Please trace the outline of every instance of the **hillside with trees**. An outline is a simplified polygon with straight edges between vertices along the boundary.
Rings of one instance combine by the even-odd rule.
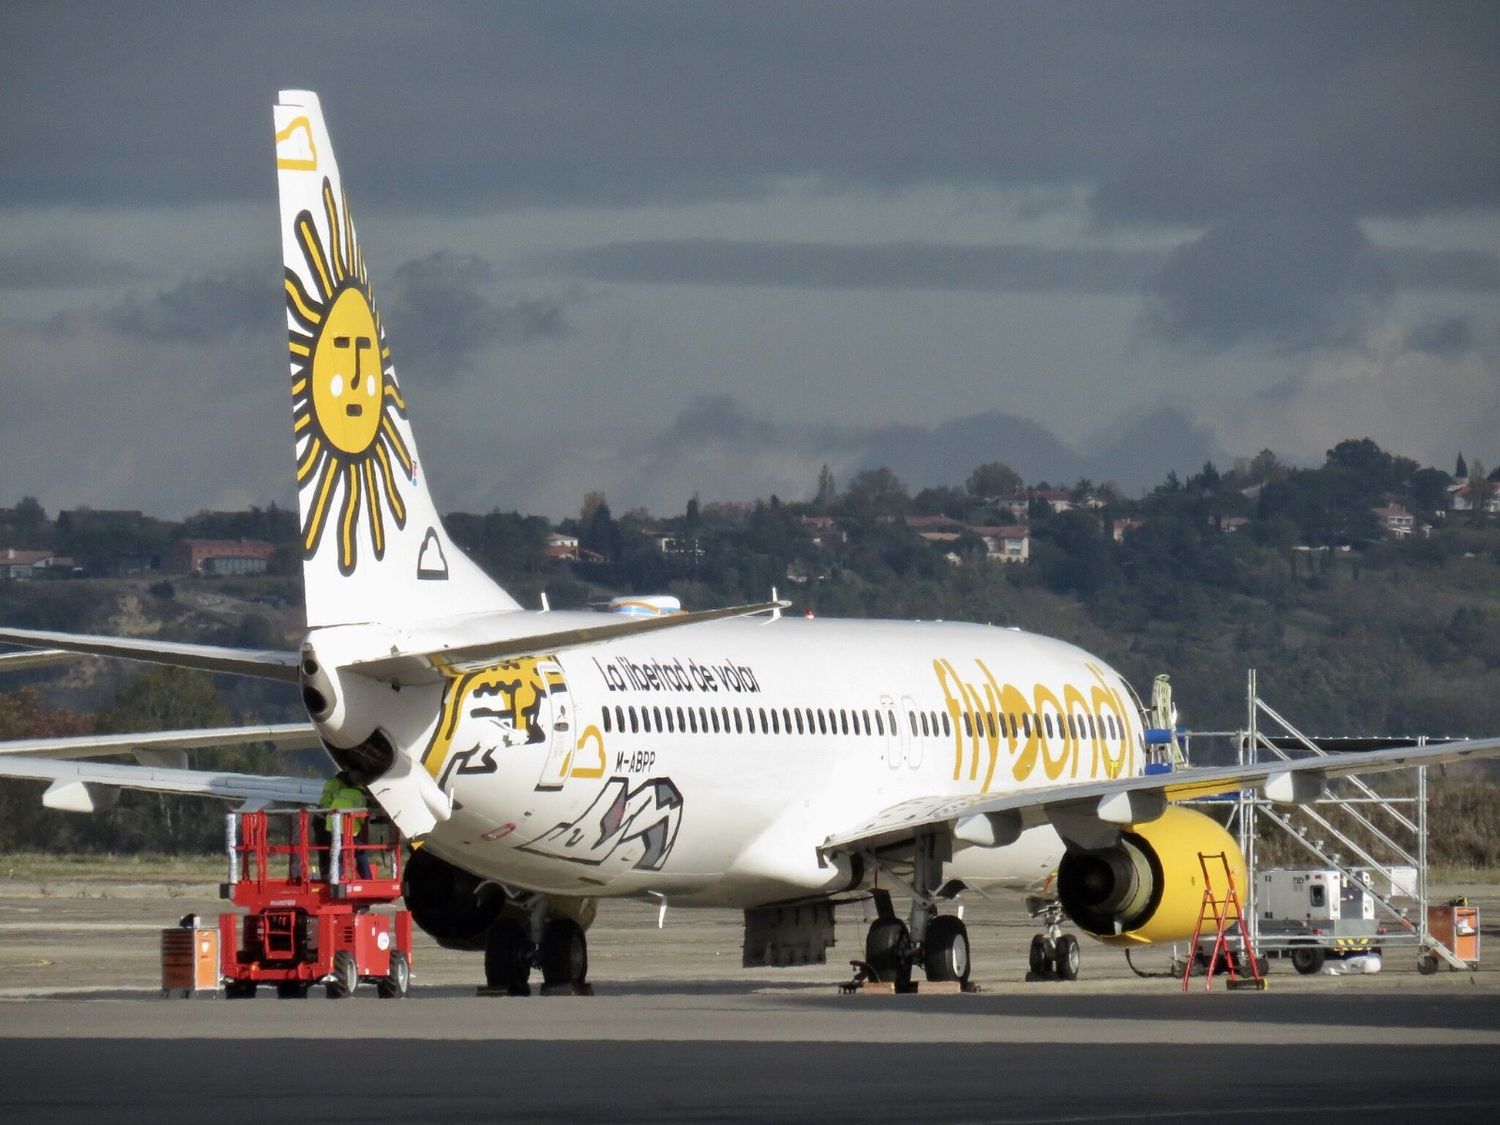
[[[841,485],[826,467],[808,487],[810,499],[727,502],[687,498],[681,514],[614,513],[602,491],[585,496],[577,516],[557,523],[513,511],[445,516],[452,537],[525,605],[584,606],[621,593],[673,593],[693,609],[765,599],[774,588],[800,611],[825,616],[971,620],[1019,627],[1072,640],[1116,665],[1142,691],[1157,673],[1170,673],[1183,720],[1199,730],[1230,730],[1244,723],[1246,668],[1258,669],[1261,696],[1312,734],[1478,736],[1500,732],[1500,522],[1496,475],[1459,456],[1452,473],[1396,456],[1361,438],[1338,443],[1317,468],[1285,466],[1270,450],[1227,469],[1208,464],[1186,480],[1172,475],[1144,496],[1126,498],[1108,484],[1025,482],[999,459],[975,467],[963,482],[926,484],[915,492],[887,468],[863,469]],[[257,647],[295,643],[301,626],[296,517],[276,509],[201,514],[176,524],[130,513],[48,513],[26,499],[0,514],[0,551],[50,549],[73,558],[81,578],[0,582],[0,621],[23,627],[148,634]],[[129,694],[137,672],[92,661],[59,679],[41,674],[0,678],[0,738],[40,729],[123,729],[141,707]],[[195,537],[261,539],[275,548],[264,574],[238,577],[166,574],[172,544]],[[296,693],[220,679],[200,701],[205,715],[214,703],[237,720],[295,717]],[[15,807],[0,786],[0,826]],[[0,827],[0,846],[16,846],[16,833]]]

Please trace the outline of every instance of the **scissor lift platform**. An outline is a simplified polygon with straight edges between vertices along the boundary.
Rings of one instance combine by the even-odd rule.
[[[400,837],[390,822],[365,810],[303,810],[230,813],[225,821],[230,880],[221,887],[221,896],[247,911],[220,914],[220,970],[227,998],[252,998],[260,985],[273,986],[282,998],[304,998],[315,984],[323,984],[330,999],[352,995],[361,982],[373,982],[381,997],[400,998],[408,991],[411,965],[411,915],[404,909],[377,912],[371,908],[394,903],[402,894],[402,850]]]

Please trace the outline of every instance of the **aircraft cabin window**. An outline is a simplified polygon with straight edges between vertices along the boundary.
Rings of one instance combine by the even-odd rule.
[[[796,727],[797,733],[800,735],[804,733],[803,724],[803,715],[801,709],[793,709],[793,713],[795,717]]]
[[[1069,737],[1076,740],[1078,737],[1078,732],[1076,727],[1074,715],[1070,713],[1066,717],[1066,725],[1067,733]]]
[[[604,732],[611,733],[611,713],[608,707],[602,708],[602,720]]]
[[[710,727],[707,709],[701,707],[698,709],[699,719],[699,729],[705,734],[709,733]]]
[[[639,732],[638,716],[635,708],[633,705],[628,708],[629,723],[632,734]]]
[[[730,726],[730,719],[729,708],[726,706],[720,709],[723,725],[724,732],[728,733]]]
[[[877,710],[875,713],[875,725],[877,733],[882,737],[885,733],[885,729],[881,713]]]
[[[944,711],[940,716],[944,736],[952,736],[952,729],[950,725],[950,716]]]
[[[670,706],[665,709],[664,715],[666,722],[666,728],[669,733],[675,733],[676,729],[674,715]]]
[[[680,705],[676,710],[677,726],[678,732],[682,733],[686,733],[688,728],[683,709]]]
[[[1052,716],[1050,712],[1046,712],[1043,716],[1043,721],[1047,737],[1052,739],[1053,733]]]
[[[1029,713],[1023,713],[1022,718],[1022,726],[1025,737],[1029,740],[1032,736],[1032,728],[1031,717]]]
[[[965,737],[972,737],[974,733],[974,725],[968,712],[963,712],[963,726]]]
[[[908,715],[912,735],[915,736],[918,734],[918,721],[915,712],[909,712]]]
[[[825,717],[825,713],[821,708],[816,711],[817,724],[819,729],[819,733],[824,734],[828,733]]]
[[[886,714],[887,716],[887,728],[893,738],[898,732],[898,728],[895,714],[893,710],[888,710]]]
[[[780,716],[775,708],[770,709],[771,725],[771,729],[774,734],[781,734],[781,729]]]
[[[841,731],[845,736],[850,733],[848,712],[844,709],[840,709],[840,723]],[[857,716],[856,718],[856,727],[857,729]]]
[[[733,718],[735,731],[737,734],[744,733],[741,711],[737,706],[733,711]]]
[[[653,708],[654,724],[654,729],[659,732],[664,730],[662,715],[659,707]]]
[[[1086,720],[1089,730],[1090,738],[1097,740],[1099,736],[1099,732],[1094,715],[1090,714],[1086,716]]]
[[[719,715],[717,711],[710,707],[708,712],[712,727],[713,733],[720,733]]]
[[[760,729],[763,734],[770,733],[771,729],[770,720],[766,708],[762,707],[759,709],[760,717]]]

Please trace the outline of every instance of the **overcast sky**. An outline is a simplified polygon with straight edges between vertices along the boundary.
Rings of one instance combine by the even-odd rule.
[[[810,496],[823,460],[840,476],[879,460],[957,484],[979,460],[1012,460],[1028,476],[1085,472],[1136,488],[1154,472],[1273,449],[1287,461],[1316,462],[1338,439],[1370,436],[1389,449],[1450,470],[1458,451],[1489,465],[1500,458],[1500,11],[1496,3],[1088,3],[282,4],[3,3],[0,30],[0,507],[33,494],[50,510],[84,504],[182,516],[198,509],[294,502],[271,118],[278,88],[319,91],[438,505],[573,514],[586,490],[603,488],[616,512],[641,504],[670,515],[696,491],[706,500]],[[1133,466],[1101,456],[1133,425],[1129,446],[1154,457]]]

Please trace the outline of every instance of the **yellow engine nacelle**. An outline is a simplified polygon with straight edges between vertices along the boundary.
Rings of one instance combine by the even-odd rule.
[[[1079,927],[1107,944],[1122,946],[1191,940],[1203,909],[1204,878],[1199,853],[1208,855],[1215,898],[1224,899],[1228,888],[1220,885],[1222,866],[1214,856],[1225,853],[1242,903],[1246,887],[1245,862],[1237,843],[1223,827],[1204,814],[1178,806],[1169,806],[1162,816],[1150,822],[1124,828],[1116,845],[1100,850],[1069,849],[1058,866],[1057,889],[1062,908]]]

